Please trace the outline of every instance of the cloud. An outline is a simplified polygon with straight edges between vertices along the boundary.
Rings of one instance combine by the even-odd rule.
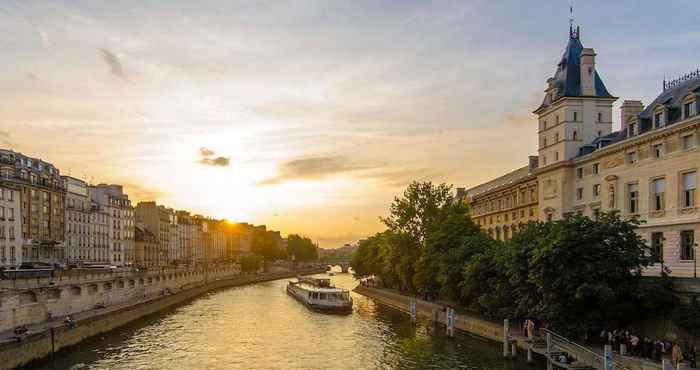
[[[440,176],[439,172],[430,169],[420,168],[415,169],[407,168],[401,169],[382,169],[364,174],[361,177],[374,180],[386,186],[395,188],[407,186],[409,184],[413,181],[433,181]]]
[[[126,81],[127,77],[125,73],[121,62],[118,56],[105,48],[100,49],[103,59],[110,69],[110,73],[117,77],[121,78]]]
[[[10,145],[10,141],[9,140],[10,136],[8,132],[0,131],[0,146],[7,147],[11,146]]]
[[[315,157],[295,159],[281,164],[278,169],[278,175],[274,177],[259,182],[258,185],[263,186],[279,184],[283,182],[297,180],[317,180],[348,172],[370,169],[372,166],[355,163],[342,156],[320,156]]]
[[[198,163],[205,165],[217,167],[226,167],[230,165],[230,158],[222,156],[214,157],[216,154],[216,152],[212,150],[205,147],[201,147],[199,152],[200,158],[197,162]]]
[[[133,183],[123,183],[124,188],[126,193],[127,193],[134,204],[139,201],[149,201],[154,200],[161,199],[167,196],[168,194],[160,190],[155,188],[151,188],[146,186]]]

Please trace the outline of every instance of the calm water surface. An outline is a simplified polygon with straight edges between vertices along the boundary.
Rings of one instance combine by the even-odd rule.
[[[31,369],[130,369],[389,369],[435,369],[520,370],[533,368],[520,361],[502,360],[500,345],[461,334],[454,339],[447,339],[441,327],[433,328],[428,322],[421,322],[416,326],[411,325],[407,315],[376,303],[372,300],[353,293],[355,304],[354,313],[346,316],[325,315],[310,311],[285,293],[286,279],[248,286],[233,288],[208,294],[185,305],[159,313],[138,322],[90,340],[76,348],[58,354],[54,363],[46,362],[36,365]],[[338,274],[332,278],[337,287],[353,288],[357,284],[350,274]]]

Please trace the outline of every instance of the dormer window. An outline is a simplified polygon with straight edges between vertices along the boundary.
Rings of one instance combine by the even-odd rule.
[[[693,114],[693,102],[688,102],[684,104],[683,110],[684,114],[684,118],[690,118]]]
[[[637,123],[635,122],[633,122],[628,124],[628,137],[632,137],[637,135],[638,134],[637,127]]]
[[[658,112],[654,114],[654,127],[656,128],[660,128],[664,126],[663,117],[663,112]]]

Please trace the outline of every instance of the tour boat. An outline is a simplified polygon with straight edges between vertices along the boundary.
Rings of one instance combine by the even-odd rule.
[[[326,278],[298,277],[296,281],[290,281],[287,286],[287,293],[310,308],[316,311],[334,313],[351,313],[353,302],[347,289],[338,288],[333,286],[330,279]]]

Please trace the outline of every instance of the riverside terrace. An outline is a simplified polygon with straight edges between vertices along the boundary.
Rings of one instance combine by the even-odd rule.
[[[9,280],[0,280],[0,332],[11,330],[15,327],[43,322],[51,318],[63,317],[99,307],[108,307],[142,299],[176,292],[219,279],[240,275],[240,267],[235,264],[211,266],[207,269],[165,268],[151,271],[106,272],[77,272],[66,271],[58,273],[53,277]]]

